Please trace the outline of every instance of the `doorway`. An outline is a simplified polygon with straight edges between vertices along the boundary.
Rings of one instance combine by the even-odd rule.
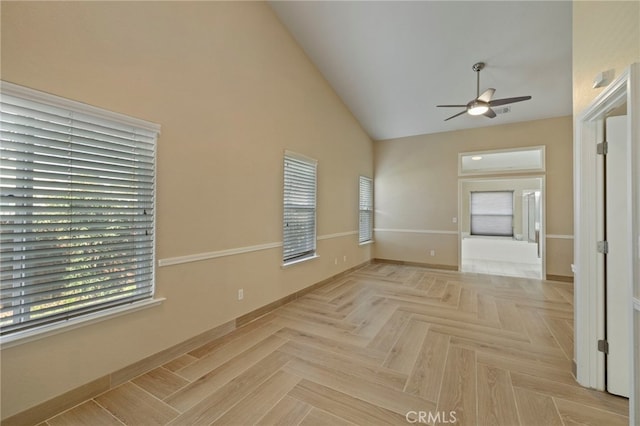
[[[627,336],[629,351],[628,373],[629,377],[630,424],[640,424],[640,234],[640,64],[633,64],[613,82],[576,118],[574,142],[574,256],[575,268],[574,307],[575,342],[574,349],[576,378],[581,385],[601,390],[607,390],[606,371],[606,344],[600,344],[606,342],[606,295],[605,288],[606,264],[601,241],[605,241],[604,195],[603,162],[598,160],[596,147],[605,138],[605,119],[621,107],[625,107],[629,119],[624,130],[624,155],[627,168],[624,179],[629,185],[625,190],[629,208],[624,219],[629,228],[626,238],[626,247],[631,259],[624,272],[629,284],[624,293],[624,300],[614,309],[627,310],[629,314],[629,326]]]
[[[467,272],[540,279],[544,276],[544,223],[543,219],[544,187],[544,178],[539,176],[511,178],[472,178],[459,180],[459,212],[460,250],[459,257],[460,271]]]

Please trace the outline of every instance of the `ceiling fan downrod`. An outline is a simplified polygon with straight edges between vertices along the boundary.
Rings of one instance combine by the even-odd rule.
[[[475,63],[472,67],[472,69],[477,75],[477,93],[476,97],[477,99],[480,95],[479,89],[480,79],[480,71],[485,67],[485,63],[481,62],[477,62],[479,63]]]

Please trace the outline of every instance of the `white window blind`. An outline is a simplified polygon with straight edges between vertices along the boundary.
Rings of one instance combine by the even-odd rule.
[[[372,179],[360,175],[359,180],[359,242],[361,243],[371,241],[373,237],[373,183]]]
[[[471,192],[471,235],[494,236],[513,236],[513,191],[485,191],[481,192]]]
[[[27,89],[20,91],[3,82],[0,112],[0,185],[1,261],[0,324],[3,336],[149,298],[153,296],[155,146],[158,128],[130,125],[142,121],[122,116],[78,103]]]
[[[283,233],[283,261],[286,263],[315,255],[316,247],[316,181],[317,161],[286,151],[284,159],[284,210]]]

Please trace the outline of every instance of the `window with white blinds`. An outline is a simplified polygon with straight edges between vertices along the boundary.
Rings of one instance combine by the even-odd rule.
[[[316,161],[294,153],[286,152],[284,159],[284,203],[283,238],[283,262],[288,263],[314,256],[316,249],[316,179],[317,165]]]
[[[471,235],[492,236],[513,236],[513,191],[484,191],[480,192],[471,192],[470,208],[471,218]]]
[[[0,325],[3,336],[61,322],[152,297],[154,289],[154,220],[155,144],[160,126],[3,82],[0,111],[0,187],[1,261]]]
[[[360,175],[359,180],[359,242],[361,243],[371,241],[373,237],[373,183],[372,179]]]

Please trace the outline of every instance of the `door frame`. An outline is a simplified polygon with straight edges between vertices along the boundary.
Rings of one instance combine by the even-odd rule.
[[[541,271],[542,279],[546,279],[546,175],[542,174],[527,175],[505,176],[504,175],[489,177],[462,177],[458,179],[458,271],[462,271],[462,243],[463,237],[462,224],[463,184],[469,182],[507,181],[540,179],[540,191],[541,227],[539,236],[541,257]]]
[[[604,228],[602,182],[598,186],[598,178],[602,177],[601,162],[597,159],[596,145],[604,139],[604,120],[609,111],[626,104],[629,119],[627,124],[628,180],[629,185],[628,194],[631,205],[629,221],[632,236],[630,242],[632,257],[631,266],[628,272],[631,284],[628,291],[631,312],[630,337],[630,369],[632,380],[630,396],[630,425],[640,421],[640,382],[636,376],[640,369],[640,354],[637,348],[640,331],[640,321],[634,321],[634,316],[640,316],[640,121],[640,62],[630,66],[595,99],[574,121],[574,261],[575,273],[574,299],[575,305],[574,326],[574,351],[576,378],[581,385],[600,390],[605,390],[605,357],[597,348],[597,341],[604,338],[605,321],[604,310],[604,256],[597,252],[597,241],[602,239]]]

